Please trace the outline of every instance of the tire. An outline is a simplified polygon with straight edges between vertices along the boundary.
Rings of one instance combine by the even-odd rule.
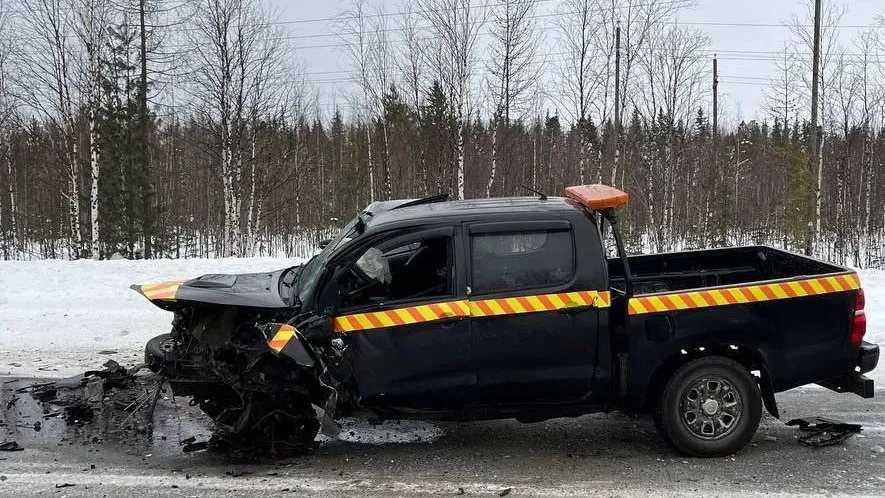
[[[729,455],[738,452],[752,439],[758,428],[762,412],[761,392],[756,380],[744,366],[733,360],[722,357],[704,357],[692,361],[678,369],[669,380],[659,398],[654,414],[655,424],[663,439],[682,453],[699,457],[716,457]]]
[[[146,343],[145,350],[145,363],[148,369],[155,373],[159,373],[165,362],[166,354],[174,344],[171,334],[167,333],[156,336]]]

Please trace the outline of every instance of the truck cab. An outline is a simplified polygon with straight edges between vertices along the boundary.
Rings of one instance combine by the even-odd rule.
[[[136,286],[146,297],[177,314],[171,340],[175,354],[231,367],[218,385],[239,408],[221,410],[218,391],[189,392],[207,412],[235,417],[249,396],[260,398],[262,407],[320,405],[332,416],[366,413],[369,417],[466,420],[513,417],[526,422],[612,410],[652,415],[662,436],[681,452],[699,456],[720,456],[736,452],[754,437],[763,407],[778,417],[775,393],[809,383],[872,398],[874,382],[863,375],[878,364],[879,346],[862,341],[866,330],[863,290],[855,271],[770,247],[753,246],[628,257],[618,227],[617,208],[627,203],[628,195],[608,185],[567,187],[563,197],[521,197],[450,201],[443,197],[375,203],[359,214],[306,265],[263,275],[213,276],[184,282]],[[243,372],[232,368],[245,363],[261,378],[246,386]],[[192,380],[166,369],[173,384],[193,385]],[[200,387],[213,379],[198,371]],[[251,284],[236,292],[240,277]],[[298,412],[304,421],[313,415]]]

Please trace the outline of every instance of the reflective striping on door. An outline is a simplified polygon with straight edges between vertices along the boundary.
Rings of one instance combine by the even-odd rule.
[[[629,300],[629,314],[633,315],[737,304],[742,304],[817,295],[855,290],[861,287],[857,273],[839,275],[766,284],[733,287],[635,297]]]
[[[472,301],[460,300],[374,312],[340,316],[335,318],[333,323],[335,332],[342,333],[392,327],[439,320],[455,317],[484,317],[559,310],[584,307],[596,307],[605,308],[610,306],[610,293],[606,291],[578,291],[574,292],[489,299]]]
[[[470,301],[470,316],[475,317],[482,317],[558,310],[582,307],[609,307],[609,292],[585,291],[526,296]]]
[[[334,319],[333,325],[336,332],[349,332],[398,326],[433,321],[455,317],[470,317],[470,307],[467,300],[459,300],[374,312],[339,316]]]

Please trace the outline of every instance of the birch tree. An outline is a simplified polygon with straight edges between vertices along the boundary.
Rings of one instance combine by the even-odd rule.
[[[15,254],[17,247],[17,231],[15,187],[15,172],[13,168],[12,151],[12,142],[13,132],[19,125],[16,104],[13,99],[12,90],[8,75],[11,70],[11,54],[14,45],[10,33],[11,25],[6,12],[0,6],[0,169],[0,177],[5,173],[7,185],[6,192],[0,191],[0,195],[5,194],[7,198],[6,210],[4,212],[3,199],[0,199],[0,232],[4,258],[8,259]],[[8,232],[3,233],[5,225],[9,225]]]
[[[107,3],[103,0],[78,0],[72,7],[76,9],[78,22],[75,31],[84,55],[79,60],[81,79],[81,93],[84,97],[88,123],[88,146],[90,161],[90,217],[91,225],[90,248],[93,259],[100,259],[100,246],[101,236],[99,210],[100,149],[97,124],[100,101],[100,93],[102,78],[102,49],[106,46],[104,32],[109,20],[109,11]]]
[[[825,133],[820,132],[832,124],[832,114],[828,99],[833,77],[830,73],[833,55],[838,43],[836,32],[839,23],[847,10],[844,5],[827,1],[821,13],[819,84],[818,88],[820,125],[819,130],[812,130],[812,133],[818,133],[817,157],[811,157],[811,168],[816,179],[814,190],[814,202],[815,210],[810,229],[808,253],[812,251],[814,246],[820,242],[820,235],[824,157]],[[807,55],[799,58],[805,64],[804,81],[809,91],[812,85],[811,66],[814,43],[813,23],[814,15],[814,5],[809,3],[803,16],[792,16],[791,31]]]
[[[385,89],[376,86],[374,66],[376,60],[373,54],[373,28],[369,19],[369,8],[365,0],[353,0],[349,8],[343,15],[345,20],[342,24],[342,31],[343,43],[352,67],[353,77],[359,87],[360,93],[354,100],[353,106],[357,113],[360,120],[365,123],[365,135],[367,146],[369,201],[374,201],[377,195],[376,186],[375,154],[372,137],[372,123],[379,114],[381,94]]]
[[[874,254],[874,240],[872,226],[872,206],[873,186],[877,180],[876,160],[874,144],[875,126],[882,121],[875,121],[875,110],[879,108],[883,102],[883,90],[874,86],[874,82],[881,81],[882,72],[881,65],[874,62],[871,56],[881,43],[881,38],[876,30],[870,30],[861,33],[859,38],[855,43],[855,47],[862,55],[859,64],[861,120],[863,133],[862,166],[862,187],[860,199],[863,206],[863,216],[857,220],[859,232],[865,235],[864,239],[865,245],[864,250],[863,264],[870,265]],[[856,258],[859,262],[862,258]]]
[[[518,120],[523,117],[533,99],[533,93],[543,68],[536,57],[540,41],[534,17],[537,0],[504,0],[494,7],[491,14],[491,29],[492,42],[487,70],[487,83],[489,92],[493,99],[493,106],[491,128],[491,140],[492,144],[490,172],[484,195],[490,198],[498,167],[498,163],[502,151],[507,151],[509,129],[511,122],[511,113],[515,113]]]
[[[244,164],[250,125],[254,126],[257,116],[266,102],[267,94],[263,91],[272,83],[267,80],[268,74],[279,74],[279,66],[274,67],[282,50],[282,36],[275,30],[274,17],[268,5],[259,0],[200,0],[193,18],[192,42],[196,60],[195,83],[198,96],[206,102],[208,120],[217,125],[217,141],[220,151],[220,177],[223,191],[224,221],[222,249],[226,256],[240,256],[244,254],[243,226]]]
[[[558,72],[563,85],[560,99],[565,105],[565,109],[577,127],[579,135],[578,179],[581,184],[585,183],[588,157],[589,153],[587,131],[590,109],[594,96],[604,83],[604,71],[600,68],[599,61],[595,56],[596,41],[601,27],[600,18],[601,12],[597,0],[564,0],[561,5],[560,20],[558,25],[559,43],[563,48],[564,54]]]
[[[658,236],[659,241],[673,241],[674,208],[677,183],[676,176],[680,168],[683,150],[679,145],[688,126],[705,93],[708,71],[703,53],[710,44],[710,39],[698,30],[677,25],[660,26],[654,37],[653,46],[657,49],[646,51],[640,61],[646,90],[643,96],[645,115],[650,127],[657,127],[662,137],[657,146],[663,146],[663,150],[654,150],[658,158],[658,167],[664,167],[659,187],[649,189],[657,194],[657,199],[649,199],[649,205],[660,205],[662,219],[651,225],[659,227]],[[658,248],[666,248],[666,242]]]
[[[76,23],[74,10],[68,0],[19,0],[25,14],[22,18],[22,41],[24,48],[21,53],[17,84],[28,105],[34,109],[56,129],[58,138],[54,140],[54,148],[61,161],[67,182],[61,189],[61,194],[68,202],[69,248],[72,257],[81,257],[83,253],[83,240],[81,227],[79,138],[76,133],[76,115],[81,96],[77,93],[77,52],[74,46],[77,39],[74,29]]]
[[[426,50],[427,40],[420,34],[417,16],[412,9],[411,2],[406,2],[400,16],[400,30],[402,42],[396,61],[407,95],[406,100],[412,109],[419,131],[424,125],[424,113],[422,112],[424,100],[422,96],[426,85],[426,69],[423,59],[423,55]],[[422,197],[428,195],[429,187],[427,165],[427,145],[423,134],[418,134],[417,140],[418,156],[418,167]]]
[[[456,151],[456,197],[462,200],[465,196],[465,145],[466,121],[470,113],[470,101],[475,60],[475,49],[478,37],[485,20],[485,13],[482,7],[474,5],[472,0],[418,0],[422,18],[429,24],[428,31],[431,39],[435,42],[425,54],[436,78],[441,82],[445,91],[457,131],[456,142],[452,148]]]

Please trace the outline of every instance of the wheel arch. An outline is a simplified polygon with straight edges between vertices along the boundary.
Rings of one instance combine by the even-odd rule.
[[[651,376],[649,384],[646,389],[642,404],[642,411],[646,413],[652,411],[668,382],[678,369],[690,362],[699,358],[716,356],[728,358],[738,362],[751,372],[758,372],[758,376],[754,374],[760,387],[765,408],[774,418],[779,418],[779,413],[770,376],[768,364],[763,353],[755,348],[732,344],[712,344],[698,346],[688,349],[684,349],[672,355],[659,364]]]

